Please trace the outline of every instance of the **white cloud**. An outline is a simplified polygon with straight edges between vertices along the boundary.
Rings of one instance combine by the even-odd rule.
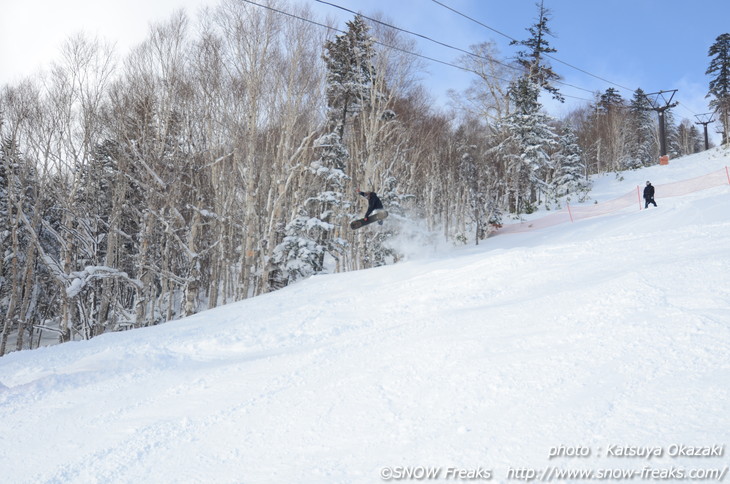
[[[38,71],[47,69],[51,62],[58,60],[61,47],[66,39],[80,32],[116,44],[120,52],[125,52],[132,46],[144,40],[151,22],[162,21],[169,17],[176,9],[184,8],[193,18],[201,4],[217,5],[219,0],[127,0],[123,2],[116,0],[24,0],[7,2],[0,17],[0,84],[15,82]]]

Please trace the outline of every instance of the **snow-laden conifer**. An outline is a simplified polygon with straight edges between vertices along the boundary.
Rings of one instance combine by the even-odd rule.
[[[566,197],[568,201],[574,200],[583,201],[591,186],[590,180],[586,176],[585,166],[581,149],[577,141],[577,137],[570,124],[565,124],[562,129],[561,135],[558,139],[558,148],[552,157],[555,169],[551,183],[553,198]]]
[[[540,193],[546,193],[549,188],[549,173],[553,166],[550,155],[557,145],[557,137],[552,127],[552,118],[542,111],[542,107],[538,100],[539,86],[526,77],[521,77],[510,86],[510,99],[514,106],[513,112],[498,122],[498,130],[505,136],[502,142],[490,151],[504,160],[506,165],[508,189],[510,193],[509,207],[512,212],[521,213],[530,212],[534,209]]]

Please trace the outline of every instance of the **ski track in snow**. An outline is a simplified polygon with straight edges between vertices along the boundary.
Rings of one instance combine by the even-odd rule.
[[[16,483],[263,482],[380,482],[379,469],[385,466],[428,466],[495,469],[493,482],[505,482],[507,468],[546,466],[641,468],[647,461],[600,457],[597,450],[612,444],[661,446],[730,444],[730,252],[730,187],[721,187],[674,199],[658,199],[658,209],[620,213],[529,233],[497,236],[476,247],[462,248],[367,271],[314,277],[280,291],[212,310],[169,324],[4,356],[0,363],[0,481]],[[590,459],[548,461],[548,449],[558,445],[590,447],[595,452]],[[724,160],[713,151],[690,167],[677,162],[676,176],[688,177]],[[663,458],[651,464],[720,467],[728,461]],[[597,192],[623,191],[626,184],[609,178],[596,183]],[[653,167],[626,177],[659,179],[672,176]]]

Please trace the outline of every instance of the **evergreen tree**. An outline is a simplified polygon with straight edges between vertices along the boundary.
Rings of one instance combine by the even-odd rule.
[[[685,154],[689,154],[698,153],[703,150],[703,137],[699,130],[695,125],[691,125],[689,131],[690,148]]]
[[[320,234],[330,229],[329,225],[322,225],[317,218],[308,217],[306,213],[302,213],[287,225],[283,240],[274,250],[271,263],[276,267],[271,283],[272,288],[279,288],[313,275],[322,270],[326,248],[322,245],[317,243]]]
[[[524,67],[530,80],[538,85],[543,89],[552,94],[553,98],[563,103],[564,99],[552,82],[560,80],[560,76],[553,70],[546,58],[548,54],[558,51],[551,47],[548,40],[548,36],[554,36],[548,25],[551,12],[544,5],[543,0],[538,5],[538,18],[536,23],[527,29],[531,35],[529,39],[522,41],[512,41],[510,45],[519,44],[527,49],[517,53],[517,62]]]
[[[320,157],[309,165],[305,177],[303,192],[310,194],[299,206],[298,213],[286,226],[284,239],[274,250],[272,261],[278,275],[276,285],[285,285],[321,272],[326,271],[327,256],[336,260],[346,245],[344,240],[336,236],[336,231],[344,222],[343,215],[347,213],[347,206],[343,194],[348,178],[344,172],[345,164],[348,154],[337,133],[329,133],[319,138],[315,143],[315,148],[320,151]]]
[[[665,132],[667,147],[667,154],[672,158],[680,157],[681,151],[678,128],[674,113],[671,108],[664,111],[666,127],[665,125]]]
[[[610,114],[614,112],[617,109],[623,108],[624,104],[624,100],[620,94],[616,89],[611,87],[609,88],[600,96],[600,100],[597,104],[597,109],[603,113]]]
[[[709,91],[707,97],[713,98],[710,102],[710,107],[716,109],[723,127],[723,144],[728,143],[730,139],[730,33],[726,33],[718,36],[714,44],[710,47],[708,56],[713,57],[705,74],[714,76],[711,80],[709,86]]]
[[[527,77],[521,77],[510,86],[510,99],[514,107],[514,111],[498,124],[498,131],[505,133],[506,138],[494,148],[489,151],[504,159],[507,170],[510,198],[510,211],[531,213],[534,209],[540,193],[545,193],[549,191],[548,181],[549,173],[552,168],[550,153],[557,146],[556,135],[551,126],[552,119],[542,111],[542,107],[538,100],[539,86]]]
[[[583,160],[582,151],[578,143],[578,139],[571,125],[566,123],[563,127],[561,135],[558,140],[558,150],[552,157],[555,167],[554,173],[551,185],[553,190],[553,195],[555,199],[564,196],[568,196],[569,202],[571,195],[575,195],[581,202],[584,199],[591,186],[590,180],[586,178],[585,165]]]
[[[327,69],[327,87],[326,91],[328,111],[329,130],[337,132],[342,141],[344,137],[345,126],[348,119],[358,113],[369,100],[375,74],[372,60],[374,56],[373,41],[369,35],[369,29],[362,16],[356,15],[354,19],[348,23],[348,32],[337,36],[334,41],[326,41],[324,58]]]
[[[626,146],[621,157],[621,169],[634,169],[653,164],[658,151],[656,129],[656,123],[653,119],[651,105],[643,90],[639,88],[635,92],[628,110],[628,118],[625,124],[625,134]]]
[[[284,240],[275,248],[272,260],[278,279],[274,284],[281,285],[327,270],[328,257],[336,261],[347,242],[338,235],[338,230],[345,224],[348,206],[343,193],[348,180],[347,165],[349,154],[344,142],[347,120],[361,112],[370,100],[374,77],[372,61],[375,54],[368,27],[361,16],[357,15],[348,25],[348,31],[325,43],[325,61],[327,69],[327,118],[326,133],[315,142],[315,148],[321,155],[308,166],[304,191],[307,195],[299,206],[297,215],[286,226]]]

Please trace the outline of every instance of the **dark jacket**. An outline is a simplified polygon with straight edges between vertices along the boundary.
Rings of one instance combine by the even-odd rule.
[[[654,185],[648,184],[645,188],[643,194],[643,198],[646,199],[652,199],[654,198],[655,190],[653,186]]]
[[[382,203],[375,192],[359,192],[360,195],[368,199],[368,209],[364,217],[366,220],[373,211],[379,209],[383,209]]]

